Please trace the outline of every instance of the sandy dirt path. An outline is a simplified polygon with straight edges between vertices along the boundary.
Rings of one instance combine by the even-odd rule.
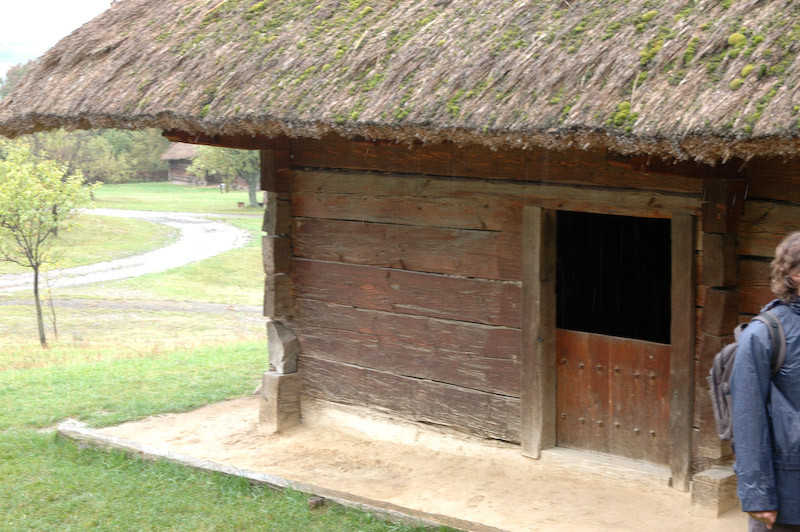
[[[245,246],[250,239],[249,232],[225,223],[208,219],[203,214],[113,209],[93,209],[85,212],[92,215],[112,216],[139,219],[162,224],[178,229],[180,233],[178,240],[162,248],[149,252],[121,259],[49,272],[50,284],[53,288],[88,284],[134,277],[163,271],[212,257],[223,252]],[[0,292],[13,292],[32,289],[33,273],[0,275]]]
[[[257,429],[258,397],[247,397],[204,407],[188,413],[166,414],[102,430],[110,435],[242,469],[261,472],[435,514],[443,514],[509,531],[584,532],[632,531],[665,532],[716,532],[746,530],[745,515],[733,510],[716,520],[692,514],[689,495],[670,488],[664,483],[623,468],[605,466],[556,453],[537,461],[523,457],[515,445],[485,445],[457,439],[444,445],[420,445],[406,439],[404,443],[384,432],[384,441],[351,428],[314,423],[271,436],[260,435]]]

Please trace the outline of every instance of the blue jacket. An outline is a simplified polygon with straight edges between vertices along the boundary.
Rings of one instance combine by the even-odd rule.
[[[800,301],[787,305],[779,305],[772,309],[783,325],[787,343],[786,359],[777,375],[771,377],[771,340],[766,324],[756,321],[746,328],[740,337],[731,382],[733,405],[733,428],[736,460],[734,468],[738,476],[738,494],[744,511],[778,510],[778,522],[789,524],[800,524]]]

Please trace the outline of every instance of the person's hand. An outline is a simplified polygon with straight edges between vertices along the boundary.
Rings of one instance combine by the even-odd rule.
[[[777,510],[773,510],[769,511],[748,512],[751,517],[766,524],[767,529],[772,529],[777,517]]]

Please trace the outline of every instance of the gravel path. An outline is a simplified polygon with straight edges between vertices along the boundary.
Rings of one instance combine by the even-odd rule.
[[[250,239],[249,232],[225,223],[207,219],[204,214],[149,211],[139,211],[116,209],[95,209],[86,211],[87,214],[139,219],[164,224],[180,230],[178,241],[157,250],[125,258],[83,266],[53,271],[49,273],[52,287],[74,286],[133,277],[159,272],[209,258],[221,253],[244,246]],[[12,292],[32,289],[33,273],[0,275],[0,292]]]

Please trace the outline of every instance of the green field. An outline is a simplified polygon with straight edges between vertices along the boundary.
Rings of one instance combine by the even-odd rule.
[[[200,472],[167,462],[147,462],[118,453],[85,448],[55,435],[49,427],[69,417],[97,426],[105,426],[160,413],[182,411],[251,393],[267,364],[264,319],[257,313],[235,309],[221,310],[217,304],[260,304],[263,290],[259,218],[233,218],[226,221],[250,231],[254,238],[248,245],[201,262],[134,279],[55,290],[55,300],[77,300],[56,309],[57,339],[50,319],[47,326],[51,349],[39,349],[32,305],[24,301],[30,294],[4,294],[0,306],[0,511],[3,530],[202,531],[420,531],[425,529],[385,522],[366,513],[331,505],[311,510],[303,494],[252,486],[245,480]],[[171,229],[137,220],[85,218],[65,238],[75,238],[65,248],[64,265],[86,264],[159,247],[174,237]],[[219,194],[218,190],[151,183],[102,187],[98,193],[97,207],[225,213],[257,212],[234,206],[246,193]],[[170,301],[192,301],[191,309],[165,310]]]
[[[262,208],[248,208],[248,193],[244,191],[233,191],[222,194],[216,186],[203,187],[171,184],[160,182],[153,183],[115,184],[102,186],[95,193],[94,206],[98,208],[111,208],[139,210],[232,214],[259,214],[263,212]],[[238,202],[243,202],[246,207],[238,207]]]
[[[122,258],[162,247],[177,238],[178,231],[168,226],[139,220],[84,214],[75,218],[74,222],[70,229],[61,231],[54,241],[53,250],[54,263],[46,265],[47,269],[65,268]],[[8,262],[0,262],[0,274],[29,272],[30,269]]]
[[[263,300],[264,278],[261,254],[261,220],[257,218],[224,218],[220,220],[250,231],[252,238],[245,247],[226,252],[206,260],[165,271],[131,279],[98,283],[81,287],[66,288],[59,290],[59,297],[86,298],[104,298],[219,302],[217,303],[260,305]]]

